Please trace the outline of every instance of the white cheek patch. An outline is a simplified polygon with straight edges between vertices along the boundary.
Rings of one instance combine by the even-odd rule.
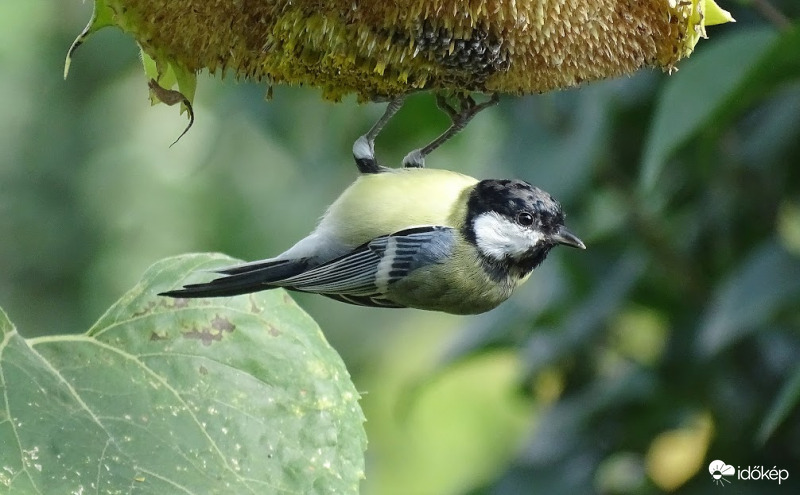
[[[508,257],[517,258],[521,257],[544,240],[544,235],[538,231],[523,227],[495,212],[488,212],[478,216],[475,220],[473,225],[478,249],[487,256],[500,260]]]

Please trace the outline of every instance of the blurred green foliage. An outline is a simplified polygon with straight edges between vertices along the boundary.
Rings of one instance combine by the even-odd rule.
[[[558,249],[509,302],[486,315],[469,317],[351,307],[314,296],[297,296],[342,355],[361,390],[369,438],[366,493],[545,493],[714,493],[718,490],[706,468],[716,458],[734,465],[788,468],[788,482],[732,480],[736,493],[797,493],[800,486],[800,41],[800,5],[794,0],[774,0],[771,5],[791,21],[789,29],[755,1],[724,4],[739,22],[709,29],[710,36],[672,77],[654,71],[545,95],[503,98],[500,106],[480,115],[467,130],[429,158],[428,165],[485,177],[520,177],[546,189],[563,203],[569,225],[588,245],[586,252]],[[265,86],[201,78],[193,130],[168,149],[186,123],[174,107],[148,107],[146,84],[133,41],[114,30],[101,31],[77,51],[67,82],[60,80],[66,50],[89,16],[90,4],[29,0],[0,4],[0,151],[0,304],[25,336],[83,331],[156,260],[187,251],[222,251],[238,258],[255,259],[277,254],[308,232],[324,209],[355,176],[350,143],[382,112],[382,105],[328,104],[312,89],[276,87],[273,102],[264,102]],[[429,95],[414,96],[378,141],[378,155],[387,164],[398,164],[405,153],[431,139],[447,125]]]

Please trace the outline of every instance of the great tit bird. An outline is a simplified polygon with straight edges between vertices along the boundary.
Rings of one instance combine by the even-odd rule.
[[[358,305],[393,308],[407,307],[458,314],[474,314],[488,311],[507,299],[515,288],[526,280],[554,246],[560,244],[585,249],[584,243],[564,226],[564,216],[560,204],[546,192],[520,180],[479,180],[451,171],[413,167],[393,169],[378,166],[369,139],[364,135],[354,144],[354,157],[362,173],[328,209],[313,232],[277,257],[215,270],[224,276],[206,283],[186,285],[183,289],[166,292],[161,295],[183,298],[232,296],[280,287],[296,291],[318,293],[337,300]]]

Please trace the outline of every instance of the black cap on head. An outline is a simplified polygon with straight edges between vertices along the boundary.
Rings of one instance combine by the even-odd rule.
[[[483,180],[478,183],[468,198],[466,219],[463,232],[467,240],[477,246],[487,272],[495,279],[502,280],[510,275],[523,276],[543,262],[552,247],[561,244],[585,249],[584,244],[564,226],[564,216],[560,204],[548,193],[526,182],[518,180]]]
[[[527,213],[531,215],[533,221],[532,226],[548,235],[554,234],[563,226],[564,217],[560,204],[548,193],[524,181],[518,180],[481,180],[470,194],[467,206],[467,216],[465,228],[465,234],[470,241],[475,242],[475,233],[473,227],[473,221],[478,215],[491,211],[496,212],[512,220],[517,219],[520,213]]]

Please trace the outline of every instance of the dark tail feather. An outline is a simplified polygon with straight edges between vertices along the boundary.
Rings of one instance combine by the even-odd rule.
[[[216,273],[230,275],[253,272],[257,270],[263,270],[270,269],[275,275],[274,281],[280,278],[285,278],[294,274],[299,273],[298,268],[301,272],[307,264],[307,259],[301,259],[297,260],[289,259],[279,260],[269,259],[235,265],[213,270]],[[283,273],[288,271],[288,275]]]
[[[222,269],[216,271],[227,275],[206,283],[185,285],[184,288],[161,293],[158,295],[179,298],[193,298],[234,296],[280,287],[276,282],[303,272],[309,266],[307,260],[287,260],[250,263]]]
[[[227,285],[215,284],[213,282],[204,284],[192,284],[184,286],[184,288],[160,293],[157,295],[178,298],[194,298],[217,297],[224,297],[241,295],[274,288],[277,286],[270,286],[262,284],[232,285]],[[225,279],[218,279],[214,282],[224,280]]]

